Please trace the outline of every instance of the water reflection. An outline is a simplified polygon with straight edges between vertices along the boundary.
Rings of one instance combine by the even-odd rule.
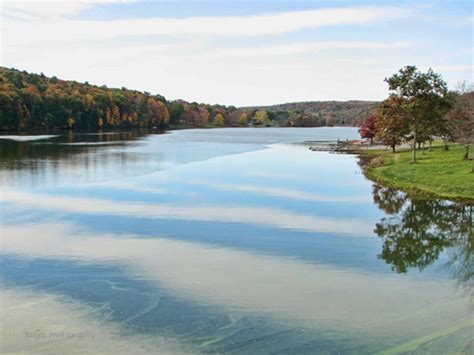
[[[175,204],[145,203],[134,201],[127,203],[121,201],[120,205],[114,200],[91,198],[69,197],[27,193],[14,191],[10,192],[3,192],[0,198],[0,202],[5,202],[37,207],[46,210],[62,212],[104,215],[129,216],[154,219],[164,219],[194,221],[204,221],[238,223],[248,223],[276,228],[314,232],[323,232],[364,236],[370,231],[370,225],[358,219],[322,217],[299,213],[294,213],[290,211],[271,207],[264,208],[247,205],[228,205],[224,206],[214,205],[179,205]]]
[[[122,146],[139,138],[144,136],[147,132],[142,130],[135,130],[127,132],[99,132],[94,134],[88,133],[70,133],[58,136],[37,136],[38,139],[23,140],[25,139],[11,139],[10,136],[0,136],[1,140],[0,161],[2,167],[7,168],[13,163],[19,163],[26,161],[42,161],[47,159],[56,160],[60,160],[66,158],[73,158],[75,154],[80,154],[91,150],[94,145],[105,145],[114,144],[118,146]]]
[[[332,349],[346,350],[357,344],[361,353],[381,349],[382,344],[375,340],[385,338],[384,345],[394,345],[412,336],[420,336],[451,325],[453,315],[457,320],[465,307],[462,298],[452,296],[450,288],[436,280],[405,278],[384,273],[362,272],[355,268],[346,268],[335,265],[314,264],[290,258],[277,257],[219,247],[204,246],[194,242],[173,241],[160,237],[143,239],[133,235],[95,235],[76,232],[77,226],[70,224],[35,224],[19,227],[3,228],[3,251],[9,256],[4,267],[10,271],[4,278],[14,285],[23,285],[70,296],[76,301],[105,308],[110,318],[121,323],[127,328],[137,329],[146,334],[172,328],[174,337],[195,341],[203,337],[219,340],[218,344],[206,343],[202,350],[232,350],[232,344],[239,344],[239,350],[273,346],[260,337],[265,334],[272,336],[272,343],[282,347],[290,345],[309,351],[312,340],[316,339]],[[19,259],[43,260],[32,270],[42,270],[32,286],[31,273],[21,269]],[[192,321],[204,327],[190,330],[186,323]],[[129,279],[119,278],[119,272],[114,270],[123,270]],[[350,343],[337,343],[342,336]],[[466,327],[466,319],[461,321],[461,325]],[[188,320],[183,323],[184,311]],[[23,275],[18,283],[18,274]]]
[[[472,208],[443,201],[418,201],[391,189],[375,187],[372,204],[372,183],[362,177],[354,156],[314,152],[290,142],[328,137],[334,139],[358,134],[355,129],[329,129],[250,129],[194,130],[144,136],[69,135],[13,146],[7,154],[0,139],[0,151],[4,154],[0,173],[7,185],[0,195],[1,237],[0,282],[8,322],[1,323],[0,333],[8,336],[9,343],[2,342],[0,351],[29,351],[68,353],[77,345],[82,351],[137,353],[136,344],[143,344],[142,351],[181,353],[373,353],[384,350],[414,351],[422,348],[437,353],[468,350],[474,324],[466,309],[466,295],[454,291],[453,282],[439,266],[443,265],[465,290],[472,280]],[[38,328],[80,329],[86,324],[101,335],[101,345],[52,342],[39,345],[22,339],[28,318]],[[468,208],[471,212],[471,230],[468,221]]]
[[[417,268],[421,271],[431,265],[446,251],[448,261],[444,264],[458,282],[461,288],[469,291],[473,290],[474,261],[473,212],[473,204],[464,204],[441,200],[419,200],[411,198],[404,192],[374,184],[373,193],[374,203],[387,214],[375,227],[375,232],[383,242],[382,249],[379,258],[390,264],[393,270],[399,273],[407,273],[410,268]]]
[[[121,175],[131,174],[139,168],[143,169],[144,165],[149,161],[149,157],[137,154],[126,149],[138,146],[142,143],[140,139],[148,132],[144,130],[135,130],[127,132],[103,132],[82,134],[69,132],[68,134],[57,136],[39,136],[35,139],[14,139],[4,138],[0,139],[0,186],[23,186],[32,187],[42,185],[54,185],[73,180],[81,183],[112,178]]]

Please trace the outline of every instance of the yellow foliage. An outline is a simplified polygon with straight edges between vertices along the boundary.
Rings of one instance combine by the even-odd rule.
[[[90,94],[86,94],[84,99],[86,106],[86,107],[90,108],[94,103],[93,96]]]
[[[260,125],[266,125],[270,123],[268,116],[268,114],[266,110],[260,110],[256,112],[254,117],[255,121],[255,124]]]
[[[219,113],[215,116],[214,121],[214,125],[219,127],[223,127],[225,124],[224,118],[222,114],[220,113]]]
[[[113,123],[112,117],[111,116],[111,112],[109,108],[107,108],[106,113],[106,120],[107,124],[112,125]]]
[[[69,117],[67,121],[68,128],[71,129],[72,129],[72,128],[74,125],[75,121],[73,117]]]
[[[248,122],[248,115],[246,113],[242,113],[242,114],[239,119],[239,125],[243,126],[247,126]]]

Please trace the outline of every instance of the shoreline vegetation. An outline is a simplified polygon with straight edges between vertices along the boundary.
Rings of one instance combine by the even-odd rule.
[[[411,164],[412,152],[409,145],[401,145],[394,154],[390,149],[375,145],[371,146],[366,142],[355,140],[328,145],[326,149],[310,147],[314,151],[320,151],[324,150],[339,153],[359,154],[360,165],[366,177],[371,180],[380,184],[402,190],[419,198],[437,198],[469,203],[474,203],[474,177],[471,171],[471,160],[462,159],[465,149],[462,144],[451,143],[448,150],[444,150],[444,143],[436,140],[431,147],[419,152],[417,164]]]
[[[465,149],[463,145],[455,143],[449,145],[449,151],[444,150],[444,146],[441,142],[418,154],[418,164],[411,163],[412,153],[410,148],[400,150],[394,153],[387,150],[377,150],[367,149],[361,150],[361,159],[369,160],[362,168],[366,176],[372,180],[392,187],[401,189],[418,197],[429,197],[442,198],[461,202],[474,203],[474,177],[471,171],[471,161],[462,158]]]
[[[430,69],[426,72],[419,71],[416,66],[407,66],[402,68],[395,74],[385,80],[389,87],[389,97],[381,103],[374,113],[364,121],[359,131],[361,137],[368,140],[371,146],[374,142],[383,146],[391,148],[391,153],[384,150],[364,149],[361,154],[361,164],[367,177],[383,184],[402,189],[412,194],[472,202],[474,201],[474,154],[468,154],[474,144],[474,86],[464,82],[459,84],[456,91],[449,90],[447,84],[439,74]],[[447,142],[455,142],[449,148]]]
[[[240,107],[225,105],[190,102],[183,100],[168,100],[162,96],[144,91],[132,90],[125,88],[112,88],[56,78],[3,67],[0,67],[0,132],[53,132],[70,130],[77,131],[86,130],[144,128],[165,129],[221,127],[308,127],[335,126],[359,126],[378,103],[371,101],[323,101],[292,103],[272,106]]]

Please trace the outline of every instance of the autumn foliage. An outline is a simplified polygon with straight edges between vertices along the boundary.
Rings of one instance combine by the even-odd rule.
[[[376,120],[376,116],[374,115],[370,115],[363,123],[361,127],[359,129],[360,136],[363,138],[370,139],[371,145],[372,143],[376,133],[376,126],[375,124]]]
[[[104,86],[100,87],[93,85],[61,80],[54,77],[50,78],[43,75],[30,74],[11,69],[0,68],[0,130],[45,130],[66,128],[73,129],[86,129],[120,127],[143,127],[147,126],[166,127],[171,119],[165,100],[162,96],[125,89],[110,89]]]
[[[417,162],[416,154],[417,148],[422,147],[425,154],[425,143],[428,142],[430,148],[434,139],[442,139],[445,143],[445,150],[448,150],[447,141],[452,140],[465,146],[464,160],[469,158],[469,149],[474,143],[474,87],[463,83],[458,91],[449,91],[446,83],[441,76],[430,69],[425,73],[421,72],[414,66],[406,66],[385,81],[389,84],[390,96],[379,104],[374,114],[369,116],[362,124],[359,130],[361,137],[369,139],[390,147],[395,151],[395,147],[403,142],[410,144],[412,151],[412,164]],[[474,153],[473,158],[472,172],[474,172]]]

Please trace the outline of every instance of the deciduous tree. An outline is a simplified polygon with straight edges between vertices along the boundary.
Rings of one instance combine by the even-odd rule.
[[[331,127],[335,126],[334,125],[335,120],[334,115],[332,112],[328,112],[328,113],[326,117],[326,126]]]
[[[256,125],[260,125],[265,126],[270,124],[270,122],[267,111],[265,110],[257,110],[254,116],[254,122]]]
[[[247,112],[246,114],[245,112],[241,114],[238,122],[240,126],[247,126],[248,122],[248,117]]]
[[[225,125],[225,123],[223,115],[220,113],[218,113],[214,118],[214,125],[220,127],[224,127]]]
[[[408,124],[413,135],[413,151],[412,162],[416,164],[416,144],[420,141],[420,137],[426,132],[426,128],[430,125],[429,121],[433,119],[433,115],[442,111],[441,108],[446,106],[448,102],[448,91],[446,82],[442,79],[440,75],[429,69],[427,73],[422,73],[414,66],[406,66],[391,77],[384,80],[389,84],[390,96],[398,98],[397,102],[400,106],[406,112]]]
[[[473,86],[469,87],[464,83],[460,88],[455,97],[453,108],[447,116],[447,125],[452,137],[458,142],[465,146],[465,150],[464,159],[469,159],[469,147],[474,144],[474,95]],[[472,156],[473,161],[472,172],[474,172],[474,152]]]
[[[373,138],[375,137],[376,133],[376,116],[372,114],[364,121],[362,125],[359,129],[359,133],[363,139],[364,138],[369,139],[372,146],[373,142]]]
[[[392,151],[395,152],[395,147],[400,144],[409,132],[406,115],[406,111],[403,109],[399,98],[395,97],[390,97],[381,103],[376,112],[376,118],[375,122],[376,130],[376,140],[381,143],[392,148]]]

